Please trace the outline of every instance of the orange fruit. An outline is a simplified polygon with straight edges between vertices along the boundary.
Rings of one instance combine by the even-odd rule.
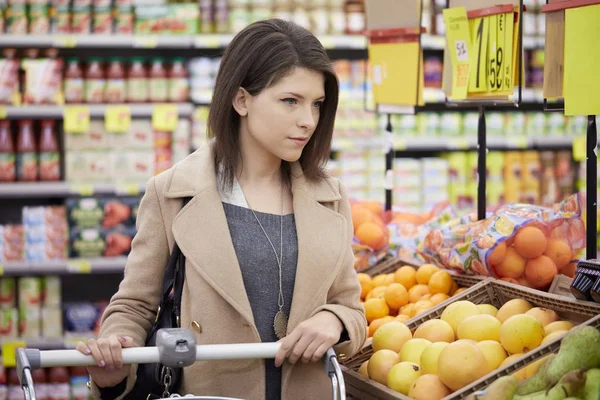
[[[409,317],[412,317],[412,313],[415,306],[415,304],[413,303],[409,303],[401,308],[399,311],[399,315],[405,315]]]
[[[410,288],[408,292],[409,298],[409,302],[411,303],[415,303],[420,300],[423,295],[429,294],[429,289],[427,285],[423,285],[419,284]]]
[[[432,264],[423,264],[417,269],[416,274],[416,280],[418,284],[428,284],[428,283],[430,279],[433,274],[439,271],[438,267]]]
[[[429,298],[429,300],[433,305],[437,305],[450,298],[451,297],[447,294],[442,293],[438,293],[433,295]]]
[[[378,328],[384,325],[385,323],[390,322],[395,320],[395,318],[390,316],[384,316],[386,317],[379,318],[372,321],[369,325],[368,337],[372,337],[374,335]]]
[[[545,252],[547,245],[547,239],[545,234],[538,228],[530,226],[527,226],[520,229],[515,236],[514,243],[515,248],[519,255],[528,259],[539,257]]]
[[[394,283],[394,274],[392,273],[386,275],[385,284],[387,286],[388,286],[393,283]]]
[[[367,295],[365,299],[366,300],[367,300],[375,298],[379,298],[383,299],[385,295],[385,292],[387,288],[386,286],[380,286],[373,288]]]
[[[458,289],[453,293],[453,297],[455,295],[457,295],[467,290],[467,288],[463,287]]]
[[[379,318],[382,318],[388,316],[390,311],[388,306],[384,299],[374,298],[366,301],[364,305],[365,313],[367,321],[370,323]]]
[[[370,282],[372,281],[372,277],[369,275],[365,273],[357,273],[357,277],[359,282]]]
[[[530,288],[534,288],[533,287],[526,278],[525,276],[518,278],[517,280],[520,285]]]
[[[541,289],[550,285],[558,271],[555,264],[550,257],[549,257],[543,255],[528,261],[525,270],[525,277],[534,289]]]
[[[394,274],[394,279],[395,283],[399,283],[403,285],[408,290],[412,288],[413,286],[417,284],[416,277],[416,271],[413,267],[409,266],[403,266],[398,269]]]
[[[355,233],[359,226],[365,223],[374,221],[374,215],[370,210],[365,207],[358,205],[352,206],[351,212],[354,229]]]
[[[457,283],[453,280],[453,285],[451,290],[450,293],[453,297],[454,294],[458,294],[456,293],[459,289],[459,287]]]
[[[369,293],[374,289],[373,283],[370,281],[363,281],[365,282],[360,282],[361,288],[361,300],[364,300]]]
[[[488,255],[488,259],[487,260],[489,264],[494,266],[498,265],[502,263],[506,255],[507,249],[505,242],[503,242],[498,244],[494,250]]]
[[[375,201],[363,201],[361,205],[367,209],[378,218],[382,218],[384,211],[383,204],[379,202]]]
[[[428,284],[429,292],[432,294],[436,294],[440,293],[449,294],[452,288],[453,279],[450,274],[446,271],[442,270],[434,273],[431,277]]]
[[[386,285],[387,277],[385,274],[379,274],[372,278],[372,282],[375,288],[376,287],[382,286]]]
[[[559,271],[570,263],[572,254],[571,249],[568,244],[561,240],[555,239],[549,241],[546,250],[543,254],[552,259]]]
[[[428,300],[430,299],[432,295],[430,294],[426,294],[422,296],[419,300],[420,301],[424,300]]]
[[[508,277],[505,277],[501,278],[501,280],[511,283],[519,285],[519,281],[516,279]]]
[[[412,311],[413,316],[416,316],[430,309],[435,305],[428,300],[419,300],[415,305]]]
[[[522,276],[525,269],[526,261],[518,252],[515,248],[508,248],[504,260],[500,264],[495,266],[496,274],[500,277],[518,278]]]
[[[376,223],[372,222],[364,222],[356,229],[355,234],[356,237],[361,244],[368,246],[375,250],[380,250],[385,247],[388,243],[387,237],[386,233],[382,227]]]
[[[405,322],[409,320],[410,318],[410,316],[402,314],[401,314],[397,316],[396,315],[395,320],[401,322]]]
[[[576,262],[572,262],[568,264],[559,271],[560,273],[569,277],[574,278],[577,265],[577,263]]]
[[[398,310],[409,302],[409,297],[408,293],[406,289],[402,284],[397,283],[393,283],[387,287],[385,292],[384,297],[387,303],[390,308]]]

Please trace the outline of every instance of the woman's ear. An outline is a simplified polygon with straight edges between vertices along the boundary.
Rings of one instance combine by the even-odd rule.
[[[242,117],[247,116],[250,97],[249,93],[243,88],[240,87],[234,96],[232,104],[237,113]]]

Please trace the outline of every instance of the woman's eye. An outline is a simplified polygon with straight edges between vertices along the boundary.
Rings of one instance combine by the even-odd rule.
[[[295,105],[297,104],[297,100],[293,98],[284,98],[286,99],[282,99],[281,101],[289,105]]]
[[[313,106],[316,108],[321,108],[323,104],[323,101],[318,101],[316,102],[315,102]]]

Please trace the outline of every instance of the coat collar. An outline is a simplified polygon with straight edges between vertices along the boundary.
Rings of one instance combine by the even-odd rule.
[[[188,261],[212,288],[241,314],[248,324],[255,328],[253,316],[218,191],[212,153],[208,146],[197,151],[175,166],[165,186],[165,196],[169,198],[194,197],[174,218],[172,229],[174,237]],[[322,303],[338,272],[344,255],[351,244],[346,241],[348,221],[340,214],[321,204],[341,200],[341,195],[331,180],[324,180],[316,184],[307,183],[299,164],[295,162],[292,166],[292,194],[298,241],[298,260],[295,286],[288,327],[288,332],[305,319]]]
[[[213,158],[213,153],[210,145],[206,145],[193,153],[175,165],[166,185],[165,196],[168,198],[174,198],[193,197],[197,194],[205,190],[216,190],[216,175]],[[320,182],[313,184],[306,180],[299,162],[292,163],[291,172],[292,190],[301,190],[318,202],[330,202],[342,200],[338,188],[333,188],[329,180],[323,180]]]

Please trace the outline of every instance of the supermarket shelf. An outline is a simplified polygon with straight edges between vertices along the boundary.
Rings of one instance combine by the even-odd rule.
[[[40,338],[32,339],[10,338],[2,337],[4,338],[0,338],[0,345],[3,346],[12,344],[16,343],[20,343],[24,342],[26,347],[35,349],[44,350],[59,350],[67,348],[74,347],[74,345],[70,344],[63,338]]]
[[[38,262],[8,262],[2,265],[2,272],[4,276],[43,275],[51,275],[84,274],[123,273],[127,258],[125,257],[115,257],[113,258],[98,258],[86,260],[84,259],[75,259],[59,261],[53,261],[37,263]]]
[[[0,119],[4,118],[11,119],[21,119],[25,118],[36,119],[62,119],[65,106],[57,105],[27,105],[25,106],[0,106]],[[151,117],[154,105],[150,103],[144,104],[134,104],[125,104],[130,108],[132,117]],[[84,104],[89,110],[91,118],[104,118],[105,113],[107,106],[112,106],[105,104]],[[179,117],[185,117],[189,116],[193,113],[194,105],[191,103],[178,103],[177,106]]]
[[[135,196],[145,192],[145,185],[139,184],[75,184],[64,182],[29,182],[27,183],[6,183],[0,184],[0,198],[58,198],[70,196],[114,195],[120,196],[127,195]]]
[[[74,35],[0,35],[0,47],[17,47],[24,48],[28,47],[81,48],[136,48],[193,49],[221,49],[227,46],[233,38],[234,34],[205,34],[201,35]],[[318,37],[326,49],[347,49],[364,50],[367,46],[367,39],[361,35],[320,35]],[[422,48],[430,50],[443,50],[445,46],[445,36],[425,34],[421,38]],[[528,49],[542,48],[544,44],[544,37],[532,36],[526,36],[523,40],[523,48]]]

